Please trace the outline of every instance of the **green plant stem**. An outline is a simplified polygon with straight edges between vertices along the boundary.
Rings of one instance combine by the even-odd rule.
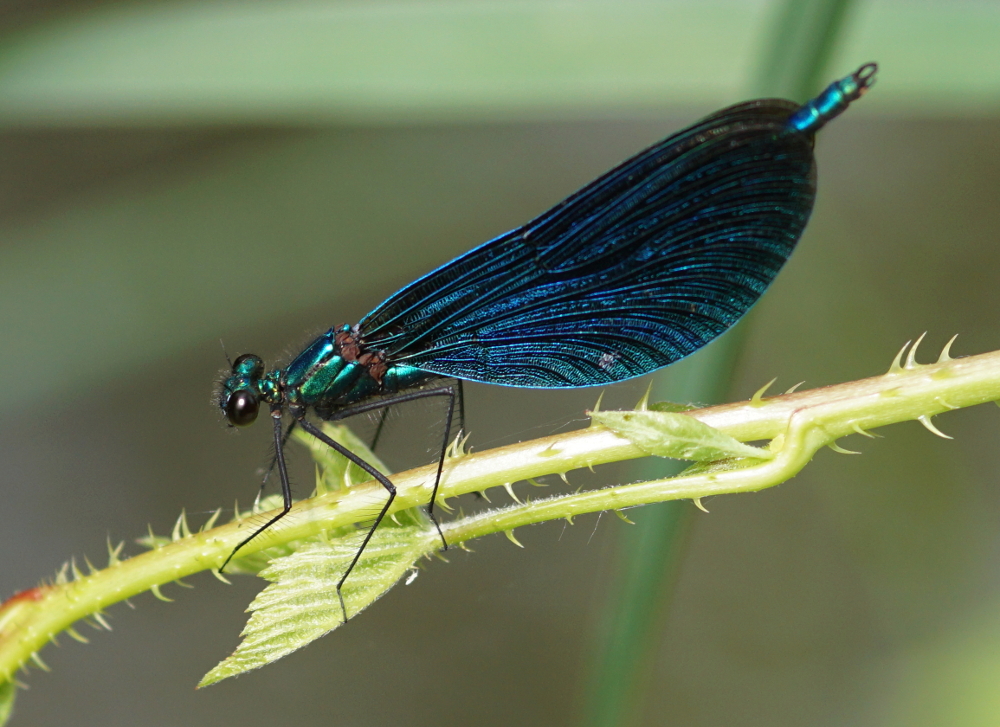
[[[754,82],[755,91],[762,95],[772,95],[804,102],[823,87],[825,80],[824,73],[848,17],[853,0],[786,0],[775,4],[775,16]]]
[[[550,498],[461,518],[444,526],[446,536],[452,544],[542,521],[662,501],[757,490],[788,480],[809,461],[817,449],[849,434],[901,421],[920,419],[928,426],[930,415],[1000,399],[1000,351],[954,360],[943,354],[938,364],[915,365],[911,353],[905,365],[896,364],[883,376],[792,394],[694,410],[689,415],[741,441],[770,440],[774,458],[746,468],[704,472]],[[219,567],[252,524],[244,519],[189,536],[182,526],[172,543],[122,562],[113,557],[110,567],[84,576],[73,569],[74,581],[64,578],[13,597],[0,608],[0,676],[7,682],[44,644],[82,618],[102,619],[101,612],[114,603],[191,574]],[[643,450],[612,431],[595,427],[449,460],[440,490],[442,499],[526,479],[645,455]],[[246,554],[365,520],[385,496],[378,483],[364,483],[343,492],[326,494],[297,503],[279,528],[245,546]],[[393,476],[399,493],[391,511],[395,512],[427,503],[435,471],[434,465]]]

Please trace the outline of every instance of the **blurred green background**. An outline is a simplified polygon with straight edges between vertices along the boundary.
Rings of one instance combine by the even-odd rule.
[[[225,363],[218,344],[281,361],[320,330],[357,319],[395,289],[471,246],[529,219],[623,158],[706,113],[774,86],[776,29],[790,4],[746,0],[637,2],[232,2],[11,0],[0,7],[0,316],[3,504],[0,508],[0,597],[33,585],[72,555],[102,561],[106,540],[167,531],[182,508],[197,514],[252,498],[269,449],[267,427],[233,433],[209,404],[214,379]],[[886,439],[845,442],[864,456],[824,453],[792,483],[754,495],[717,498],[689,519],[672,599],[655,613],[643,642],[650,655],[621,725],[995,725],[1000,723],[1000,454],[995,407],[982,407],[936,420],[955,441],[939,440],[915,423],[883,430]],[[172,605],[145,596],[111,610],[112,632],[43,652],[54,672],[28,674],[13,724],[464,725],[576,725],[588,722],[594,676],[629,540],[619,519],[593,517],[518,531],[524,551],[497,537],[434,563],[343,629],[272,667],[196,693],[192,685],[233,648],[258,581],[196,578],[194,592],[167,586]],[[775,375],[782,390],[803,379],[812,387],[882,373],[902,343],[928,329],[925,361],[956,331],[958,355],[1000,348],[996,241],[1000,213],[1000,5],[984,0],[859,0],[847,7],[820,76],[829,81],[872,59],[882,64],[877,88],[818,138],[820,192],[812,222],[795,254],[748,324],[729,396],[744,399]],[[598,392],[527,392],[468,386],[468,421],[477,450],[577,426]],[[385,454],[399,468],[430,458],[405,430],[425,430],[438,413],[402,415]],[[610,466],[570,477],[573,486],[629,481],[637,471]],[[632,406],[647,385],[642,380],[608,389],[605,406]],[[308,494],[312,470],[303,452],[294,454],[297,492]],[[680,366],[681,375],[696,376],[713,346]],[[630,512],[641,528],[651,509]]]

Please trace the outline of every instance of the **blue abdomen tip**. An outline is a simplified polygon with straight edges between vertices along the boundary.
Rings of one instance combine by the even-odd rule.
[[[802,133],[814,134],[825,124],[840,114],[855,100],[859,98],[874,84],[877,67],[877,63],[869,63],[860,67],[856,72],[831,84],[815,98],[807,102],[790,117],[788,123],[788,127]]]

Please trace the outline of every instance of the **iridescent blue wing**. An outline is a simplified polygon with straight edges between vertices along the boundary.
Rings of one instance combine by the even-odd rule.
[[[523,387],[570,387],[603,384],[642,375],[669,364],[697,350],[732,326],[764,292],[792,251],[808,220],[816,193],[812,135],[788,129],[788,119],[800,106],[784,100],[759,100],[727,108],[637,154],[538,218],[449,262],[388,298],[358,325],[365,345],[387,351],[389,362],[406,364],[443,376]]]

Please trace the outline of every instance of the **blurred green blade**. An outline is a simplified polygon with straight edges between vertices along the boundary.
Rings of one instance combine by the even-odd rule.
[[[623,533],[606,611],[601,615],[595,639],[595,658],[583,704],[582,724],[588,727],[615,727],[641,723],[651,684],[650,676],[683,557],[693,509],[685,503],[663,503],[635,517],[637,525]],[[756,89],[780,97],[810,96],[822,87],[819,81],[845,27],[850,0],[786,0],[775,8],[774,26],[764,46]],[[655,397],[675,401],[715,402],[725,397],[747,327],[746,319],[731,332],[686,360],[657,376]],[[666,470],[644,462],[642,478],[669,475]]]
[[[17,688],[16,682],[9,681],[0,686],[0,727],[6,724],[10,717],[13,711],[13,706]]]
[[[288,2],[208,2],[114,7],[66,17],[5,39],[0,52],[0,125],[78,124],[301,123],[419,121],[489,118],[541,118],[589,112],[640,112],[678,103],[712,106],[739,98],[755,65],[754,41],[768,24],[765,3],[732,0],[715,2],[459,2],[359,3],[295,0]],[[835,56],[840,73],[877,57],[894,81],[868,108],[937,104],[996,109],[1000,101],[1000,6],[988,3],[903,4],[884,1],[869,3],[845,30],[850,39]],[[800,43],[826,59],[834,50],[823,45],[822,26],[842,19],[824,15],[825,3],[808,4],[797,24],[810,27]],[[764,63],[775,80],[768,89],[787,88],[797,97],[810,82],[776,55]]]
[[[863,62],[876,61],[880,64],[878,92],[866,97],[863,113],[886,108],[895,113],[937,113],[951,116],[964,113],[996,113],[1000,108],[1000,2],[895,2],[888,0],[853,3],[840,40],[832,50],[826,71],[830,79],[816,77],[818,83],[827,83],[839,74],[847,74]]]
[[[240,122],[267,122],[519,116],[529,109],[540,111],[574,108],[661,108],[675,98],[709,104],[742,88],[756,26],[762,22],[761,4],[504,2],[340,3],[302,0],[277,4],[269,2],[176,4],[107,10],[70,18],[8,40],[0,57],[0,123]]]
[[[786,2],[777,15],[755,83],[754,91],[759,95],[785,97],[803,103],[811,98],[815,92],[829,82],[823,75],[836,42],[841,37],[850,2],[829,2],[821,0]],[[806,64],[800,63],[805,57],[811,60]],[[860,61],[852,61],[855,67]]]

